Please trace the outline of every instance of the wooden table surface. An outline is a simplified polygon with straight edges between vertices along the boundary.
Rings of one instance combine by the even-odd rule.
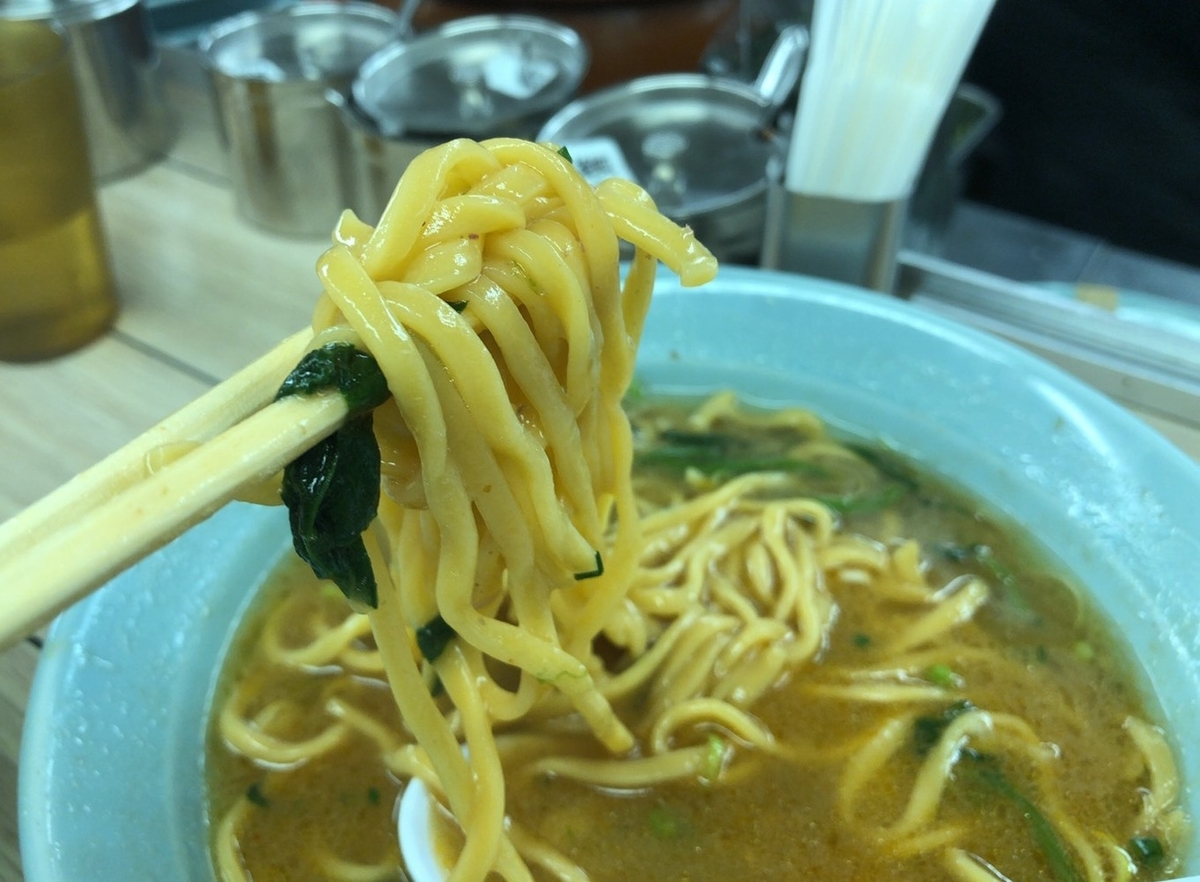
[[[86,348],[55,360],[27,365],[0,364],[0,521],[11,516],[243,366],[307,323],[318,287],[312,265],[326,243],[321,240],[291,240],[255,230],[236,216],[204,84],[187,75],[171,80],[172,104],[181,114],[181,136],[166,159],[133,176],[102,186],[99,196],[123,305],[115,329]],[[17,762],[24,711],[41,641],[36,636],[0,653],[0,882],[22,880],[17,840]],[[1200,460],[1200,430],[1153,419],[1154,425],[1195,459]]]
[[[256,230],[236,216],[205,84],[191,75],[170,79],[171,104],[180,114],[180,136],[168,157],[136,174],[100,187],[99,198],[122,306],[115,328],[96,342],[63,358],[26,365],[0,363],[0,521],[8,518],[233,373],[307,323],[319,288],[313,267],[327,240],[288,239]],[[0,881],[13,882],[23,879],[17,843],[17,762],[24,711],[38,655],[37,639],[24,641],[0,654]]]

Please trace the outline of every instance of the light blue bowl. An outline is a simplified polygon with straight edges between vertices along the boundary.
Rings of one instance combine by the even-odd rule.
[[[1189,812],[1200,819],[1200,582],[1200,468],[1149,428],[1092,390],[1023,351],[895,300],[801,277],[732,267],[703,289],[685,290],[663,275],[640,352],[640,374],[653,388],[676,392],[732,387],[758,403],[801,403],[861,436],[879,438],[985,500],[1002,516],[1024,527],[1089,590],[1122,632],[1182,756]],[[214,680],[239,616],[288,543],[283,511],[236,505],[227,508],[61,616],[49,633],[31,696],[22,746],[19,793],[22,857],[28,882],[115,882],[129,879],[212,880],[205,833],[202,743]]]

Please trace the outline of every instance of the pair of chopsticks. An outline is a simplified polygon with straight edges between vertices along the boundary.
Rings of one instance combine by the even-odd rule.
[[[274,399],[279,386],[303,355],[312,336],[307,330],[289,337],[265,355],[0,526],[0,649],[37,630],[57,613],[226,504],[242,486],[269,478],[294,458],[340,427],[348,411],[339,392]],[[172,462],[152,472],[146,461],[151,452],[180,444],[197,445]]]

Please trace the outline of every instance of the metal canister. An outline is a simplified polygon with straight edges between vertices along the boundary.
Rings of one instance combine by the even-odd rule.
[[[249,221],[274,232],[299,236],[327,235],[349,198],[344,166],[347,147],[343,124],[325,97],[329,89],[347,89],[364,61],[382,47],[407,36],[399,17],[392,11],[370,2],[307,2],[262,12],[246,12],[218,22],[202,35],[200,43],[213,86],[239,212]]]
[[[350,209],[361,219],[373,225],[377,223],[402,173],[416,156],[441,140],[433,137],[408,136],[386,137],[373,121],[357,107],[348,92],[332,89],[327,92],[327,100],[341,120],[346,149],[341,159],[346,208]]]
[[[134,172],[167,152],[178,129],[165,99],[161,71],[161,59],[148,13],[141,0],[0,0],[0,17],[31,20],[35,19],[54,20],[66,30],[83,112],[88,148],[94,175],[99,182],[112,180]]]
[[[588,52],[580,36],[572,29],[532,15],[481,15],[452,21],[407,41],[387,46],[365,62],[349,90],[328,94],[343,123],[348,147],[344,172],[350,184],[348,206],[367,222],[376,223],[400,175],[415,156],[428,147],[454,137],[484,138],[503,135],[533,139],[541,123],[574,96],[588,67]]]
[[[565,145],[583,174],[594,182],[610,176],[628,177],[645,187],[665,215],[690,227],[720,260],[757,263],[763,235],[769,164],[787,149],[772,127],[773,118],[796,86],[808,40],[802,28],[785,31],[754,84],[727,77],[685,73],[643,77],[582,97],[547,120],[536,138]]]
[[[452,21],[407,42],[386,47],[366,61],[351,87],[353,103],[385,137],[419,136],[440,138],[459,136],[478,138],[500,135],[531,138],[546,119],[573,97],[588,67],[588,50],[575,30],[533,15],[482,15]]]

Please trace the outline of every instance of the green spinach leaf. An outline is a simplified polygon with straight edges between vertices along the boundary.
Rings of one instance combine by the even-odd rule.
[[[377,587],[361,534],[376,516],[380,490],[380,454],[373,430],[371,410],[388,398],[387,382],[372,356],[348,344],[331,344],[308,353],[283,383],[276,398],[337,389],[343,396],[351,413],[342,427],[285,466],[281,496],[288,509],[294,548],[320,578],[331,579],[352,603],[374,608],[377,604]]]

